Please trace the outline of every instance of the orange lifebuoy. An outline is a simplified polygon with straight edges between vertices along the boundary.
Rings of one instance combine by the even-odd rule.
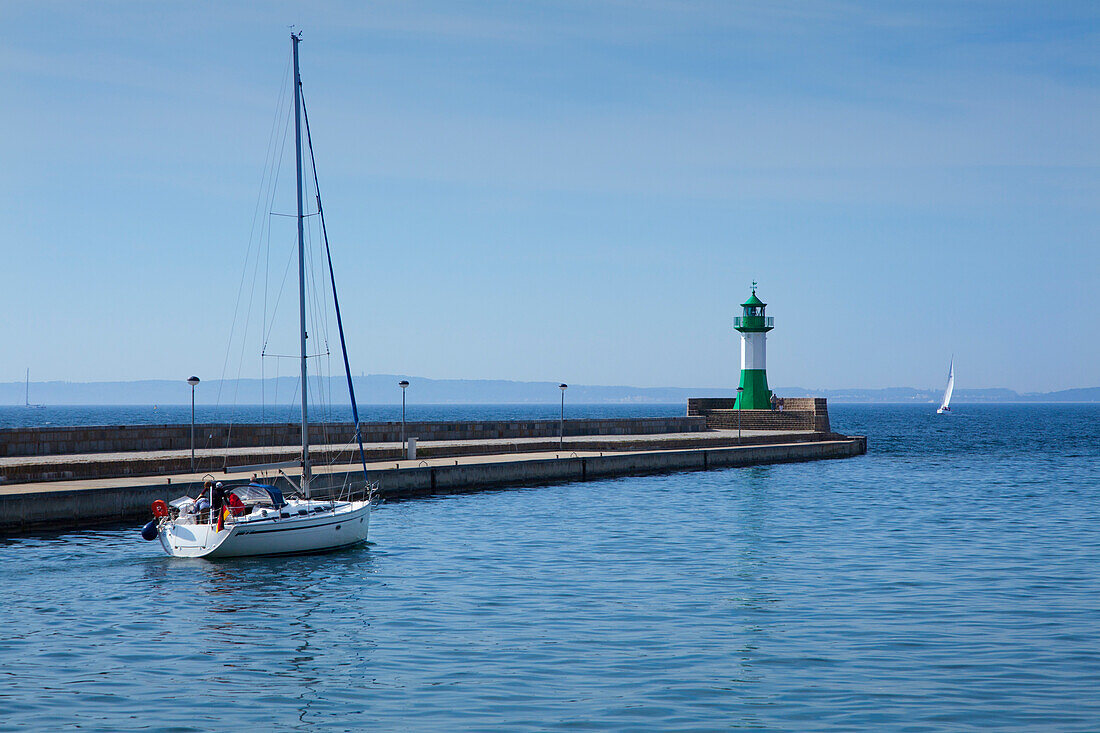
[[[158,499],[152,503],[152,511],[155,517],[161,518],[168,515],[168,507],[165,501]]]

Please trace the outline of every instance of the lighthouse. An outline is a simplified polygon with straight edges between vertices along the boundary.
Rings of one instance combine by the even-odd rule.
[[[741,335],[741,371],[739,396],[735,403],[736,409],[769,409],[771,396],[766,377],[766,342],[767,332],[773,329],[774,318],[765,316],[766,305],[756,296],[757,282],[752,283],[752,294],[742,305],[743,311],[741,316],[734,319],[734,327]]]

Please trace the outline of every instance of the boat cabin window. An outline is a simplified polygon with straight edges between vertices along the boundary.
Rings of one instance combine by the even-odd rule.
[[[232,493],[237,496],[245,506],[262,506],[278,508],[285,504],[279,491],[271,487],[255,485],[233,487]]]

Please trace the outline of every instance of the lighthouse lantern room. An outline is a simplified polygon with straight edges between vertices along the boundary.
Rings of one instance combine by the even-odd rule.
[[[766,375],[766,342],[767,332],[773,329],[774,318],[765,316],[766,305],[756,296],[757,282],[752,283],[752,294],[742,305],[743,311],[742,316],[734,318],[734,327],[741,335],[741,369],[740,384],[741,390],[735,404],[737,409],[769,409],[771,397]]]

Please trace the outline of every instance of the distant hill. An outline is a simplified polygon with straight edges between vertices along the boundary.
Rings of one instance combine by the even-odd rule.
[[[1036,395],[1026,395],[1026,397],[1033,397],[1037,400],[1055,402],[1096,402],[1100,401],[1100,388],[1077,388]]]
[[[501,404],[552,403],[561,399],[557,383],[498,380],[440,380],[401,375],[371,375],[354,378],[357,397],[361,404],[393,404],[402,401],[398,381],[410,380],[408,399],[413,404]],[[31,382],[31,402],[60,405],[187,404],[190,400],[190,387],[182,380],[145,380],[125,382]],[[647,388],[624,386],[570,385],[567,400],[576,404],[639,403],[683,403],[690,397],[734,397],[733,388]],[[198,404],[286,404],[296,401],[297,379],[286,377],[275,380],[242,379],[238,382],[214,380],[201,383],[195,392]],[[774,390],[779,396],[798,397],[819,396],[838,403],[938,403],[940,391],[909,388],[812,390],[795,387],[781,387]],[[957,403],[1040,402],[1100,402],[1100,387],[1063,390],[1058,392],[1021,394],[1007,389],[957,389],[954,396]],[[322,390],[332,404],[347,403],[344,377],[310,380],[311,391]],[[0,404],[23,404],[25,383],[21,382],[0,383]]]

